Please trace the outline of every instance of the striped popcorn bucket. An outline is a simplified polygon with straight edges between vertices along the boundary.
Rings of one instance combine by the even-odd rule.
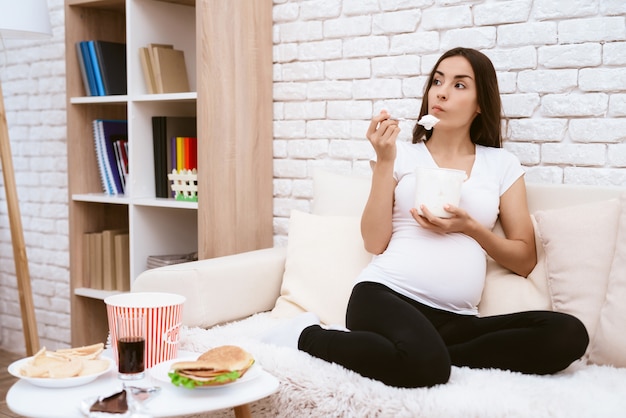
[[[176,358],[182,321],[182,311],[185,300],[184,296],[170,293],[150,292],[120,293],[104,299],[106,305],[110,336],[111,347],[113,351],[114,358],[118,359],[117,346],[117,339],[115,322],[118,315],[131,316],[142,315],[146,320],[145,368],[149,368],[159,363]]]

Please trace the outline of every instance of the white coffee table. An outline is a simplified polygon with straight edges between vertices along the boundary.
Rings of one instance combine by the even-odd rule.
[[[162,388],[161,393],[145,405],[147,413],[155,417],[170,417],[202,413],[228,408],[234,408],[236,417],[251,417],[248,404],[271,395],[278,390],[279,382],[275,377],[261,369],[256,377],[247,381],[226,386],[192,390],[172,385],[156,379],[148,371],[143,379],[129,382],[130,385],[143,387],[158,386]],[[49,418],[63,418],[84,417],[80,410],[81,401],[85,399],[112,394],[122,389],[122,381],[117,378],[117,371],[113,370],[101,376],[91,383],[81,386],[66,388],[47,388],[35,386],[25,381],[19,380],[8,391],[6,401],[9,409],[15,413],[26,417]],[[180,352],[179,357],[184,356]]]

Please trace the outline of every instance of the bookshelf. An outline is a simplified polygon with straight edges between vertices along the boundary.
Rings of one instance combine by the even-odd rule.
[[[179,254],[198,251],[199,258],[209,258],[272,246],[272,0],[65,0],[67,98],[67,120],[71,317],[72,346],[105,341],[108,331],[104,298],[113,292],[89,288],[84,273],[84,233],[106,229],[129,229],[130,281],[146,269],[148,255]],[[197,116],[198,158],[198,203],[155,198],[154,170],[151,117],[166,116]],[[85,40],[99,40],[127,43],[127,95],[86,96],[74,43]],[[129,168],[126,195],[109,196],[103,193],[97,165],[92,132],[92,119],[128,119]],[[184,51],[191,93],[147,94],[138,48],[150,43],[168,43]]]

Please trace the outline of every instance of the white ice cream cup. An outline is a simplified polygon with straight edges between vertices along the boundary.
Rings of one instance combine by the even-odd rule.
[[[441,168],[436,168],[416,167],[415,172],[415,206],[421,216],[423,213],[420,206],[424,205],[433,215],[443,218],[448,218],[453,215],[445,210],[444,206],[449,205],[458,206],[460,201],[461,193],[461,187],[467,176],[465,171],[461,170]]]

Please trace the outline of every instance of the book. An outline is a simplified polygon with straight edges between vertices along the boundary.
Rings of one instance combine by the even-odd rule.
[[[185,61],[184,51],[171,48],[153,47],[153,66],[154,76],[158,93],[168,93],[187,92],[190,90]]]
[[[102,264],[102,232],[92,232],[87,234],[88,238],[88,249],[90,258],[89,269],[89,287],[95,289],[103,289]]]
[[[110,195],[114,194],[114,190],[110,180],[111,177],[108,173],[109,168],[105,156],[106,152],[103,148],[103,142],[101,139],[101,133],[99,120],[92,121],[92,126],[94,145],[99,173],[103,191],[106,194]]]
[[[167,198],[172,196],[169,186],[167,175],[177,165],[172,166],[171,160],[172,156],[171,146],[168,142],[176,138],[185,136],[196,137],[196,125],[197,121],[196,117],[160,116],[155,116],[152,118],[153,136],[153,149],[155,188],[155,197]]]
[[[115,289],[119,291],[130,291],[130,267],[129,244],[129,234],[127,233],[116,234],[114,238],[115,258],[115,270],[116,284]]]
[[[148,94],[153,94],[157,93],[156,84],[154,77],[154,71],[153,73],[152,63],[148,47],[139,48],[140,59],[142,66],[142,70],[144,75],[144,79],[146,86],[146,90]]]
[[[93,71],[95,81],[96,89],[96,96],[104,96],[105,94],[104,86],[102,76],[98,62],[97,55],[95,49],[95,45],[94,41],[87,41],[89,59],[91,63],[91,67]]]
[[[126,44],[122,43],[95,40],[93,44],[99,71],[102,81],[103,91],[103,95],[123,95],[127,93]]]
[[[81,58],[86,71],[89,87],[87,91],[89,96],[97,96],[98,94],[96,84],[95,77],[92,66],[92,62],[87,41],[79,42],[81,54]]]
[[[100,174],[103,179],[103,185],[106,185],[104,192],[110,194],[124,194],[125,190],[125,174],[120,168],[119,158],[123,158],[121,154],[115,151],[116,147],[115,143],[119,141],[125,145],[128,139],[128,128],[126,120],[106,120],[98,119],[94,121],[94,132],[98,156],[98,161],[100,169]]]
[[[105,290],[117,290],[116,266],[115,249],[115,237],[120,234],[128,232],[120,229],[108,229],[102,231],[102,288]]]
[[[81,42],[76,42],[75,46],[76,50],[77,59],[85,92],[85,96],[91,96],[91,91],[88,77],[84,59],[82,53]]]

